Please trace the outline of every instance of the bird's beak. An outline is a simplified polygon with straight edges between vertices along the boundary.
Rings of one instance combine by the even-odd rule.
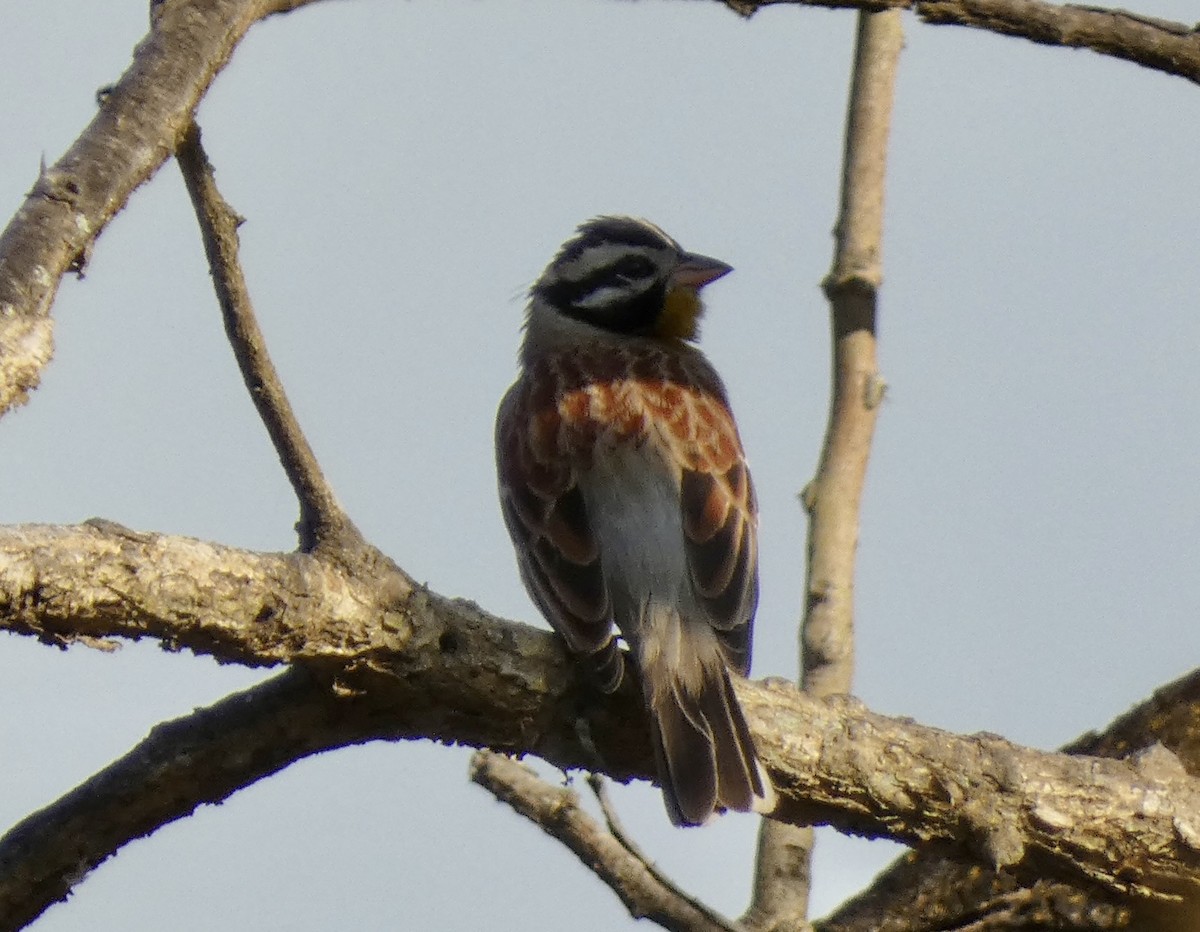
[[[671,276],[671,286],[684,287],[697,290],[732,271],[732,266],[717,259],[694,253],[683,253]]]

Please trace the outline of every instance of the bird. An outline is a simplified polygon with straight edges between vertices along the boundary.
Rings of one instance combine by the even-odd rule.
[[[730,680],[749,673],[753,622],[758,599],[756,496],[722,379],[695,343],[704,307],[699,291],[733,270],[726,262],[685,250],[656,224],[628,216],[599,216],[581,224],[530,289],[517,378],[498,406],[495,437],[499,493],[503,518],[515,549],[520,576],[532,600],[602,694],[617,690],[628,662],[636,669],[648,714],[659,783],[670,820],[680,826],[703,825],[724,809],[769,812],[776,799]]]

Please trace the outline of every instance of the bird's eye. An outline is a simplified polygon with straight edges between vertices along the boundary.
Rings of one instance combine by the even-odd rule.
[[[611,267],[613,273],[616,277],[628,280],[633,280],[652,277],[655,271],[655,266],[649,259],[641,255],[630,255],[622,258]]]

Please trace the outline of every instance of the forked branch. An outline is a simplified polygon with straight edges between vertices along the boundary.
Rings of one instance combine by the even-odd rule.
[[[474,606],[415,588],[403,597],[332,571],[307,554],[253,554],[186,539],[129,534],[105,525],[80,528],[0,528],[0,628],[52,637],[65,630],[101,637],[152,635],[240,663],[290,662],[305,667],[323,693],[312,700],[322,747],[374,739],[428,739],[536,755],[561,768],[593,768],[598,754],[614,779],[648,778],[654,768],[639,694],[632,683],[587,717],[591,746],[580,743],[579,718],[583,695],[570,660],[552,634],[486,615]],[[1003,868],[1025,882],[1053,878],[1147,900],[1181,899],[1193,907],[1200,887],[1200,786],[1167,751],[1153,751],[1126,762],[1021,749],[994,736],[959,736],[869,712],[851,699],[816,700],[789,686],[741,682],[737,692],[782,801],[776,817],[795,823],[832,825],[843,831],[936,845],[963,858]],[[30,822],[14,837],[0,839],[0,874],[18,871],[31,839],[106,837],[100,826],[121,818],[112,808],[126,803],[79,793],[55,816],[75,827],[67,837]],[[132,835],[114,834],[95,864],[122,843],[190,811],[181,792],[198,804],[214,798],[202,772],[196,780],[139,785],[133,777],[120,782],[148,816]],[[230,752],[223,794],[262,776],[256,756]],[[65,878],[78,878],[79,852],[65,841],[37,862],[55,864]],[[220,730],[186,726],[185,721],[163,733],[205,743],[227,740]],[[112,766],[138,773],[137,752]],[[172,566],[186,568],[162,582],[154,574]],[[296,744],[288,760],[312,752]],[[37,889],[62,889],[49,881]]]
[[[152,177],[171,154],[216,75],[223,69],[247,30],[258,20],[309,5],[319,0],[174,0],[155,4],[151,30],[135,50],[133,64],[105,94],[99,112],[65,155],[40,173],[28,197],[0,236],[0,415],[26,400],[52,355],[51,307],[63,275],[84,268],[95,240],[138,187]],[[742,14],[774,2],[874,10],[889,8],[912,9],[929,23],[965,25],[1052,45],[1086,48],[1200,83],[1200,32],[1188,24],[1169,23],[1131,13],[1080,6],[1059,6],[1037,0],[723,0]]]
[[[666,929],[678,932],[738,932],[736,927],[668,882],[636,852],[584,811],[575,790],[553,786],[542,780],[529,768],[506,756],[483,750],[471,758],[470,779],[561,843],[615,893],[635,919],[647,919]]]

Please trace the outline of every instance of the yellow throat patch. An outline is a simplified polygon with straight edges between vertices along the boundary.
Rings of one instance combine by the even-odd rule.
[[[703,303],[695,289],[687,287],[675,287],[668,292],[665,299],[663,309],[655,323],[654,332],[656,336],[693,340],[697,338],[699,320],[704,311]]]

